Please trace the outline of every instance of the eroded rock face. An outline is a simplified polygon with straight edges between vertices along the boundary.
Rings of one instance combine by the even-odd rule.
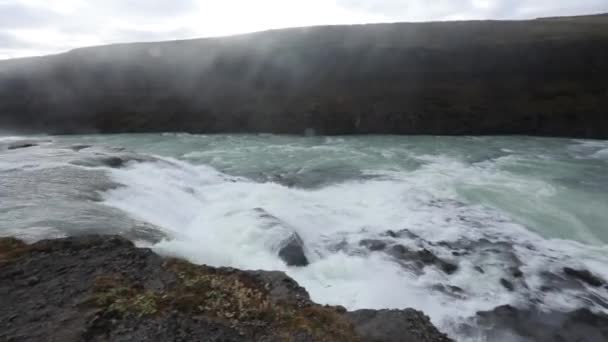
[[[60,133],[185,131],[193,133],[256,132],[307,134],[448,134],[456,135],[515,134],[608,138],[608,119],[604,109],[608,107],[608,15],[523,21],[485,22],[406,23],[304,28],[271,31],[233,37],[158,43],[128,44],[81,49],[54,56],[0,62],[0,127],[27,131]]]
[[[414,310],[348,313],[341,307],[321,306],[311,302],[307,292],[282,272],[248,271],[194,265],[181,260],[163,258],[146,249],[138,249],[129,241],[119,237],[86,236],[82,237],[42,241],[32,245],[10,238],[0,239],[0,327],[0,340],[7,341],[272,341],[283,341],[290,337],[292,341],[396,341],[395,336],[412,337],[411,341],[448,341],[447,337],[439,332],[422,313]]]

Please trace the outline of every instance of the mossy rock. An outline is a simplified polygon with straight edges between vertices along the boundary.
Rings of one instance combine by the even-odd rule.
[[[175,275],[176,280],[169,288],[159,291],[148,290],[139,284],[130,282],[125,276],[119,274],[98,276],[95,281],[94,294],[89,303],[114,317],[126,319],[133,317],[159,317],[176,311],[189,316],[202,316],[212,320],[222,322],[226,325],[254,335],[265,335],[280,336],[282,340],[289,341],[295,336],[306,336],[316,341],[357,341],[352,324],[336,308],[310,303],[302,307],[289,303],[273,300],[264,284],[245,273],[194,265],[183,260],[171,259],[164,263],[164,267]]]

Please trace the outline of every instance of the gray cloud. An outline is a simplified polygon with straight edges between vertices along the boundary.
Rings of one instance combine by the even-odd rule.
[[[608,12],[608,0],[578,0],[574,1],[566,0],[436,0],[432,1],[424,0],[378,0],[374,1],[364,0],[336,0],[339,5],[348,8],[355,8],[361,10],[383,15],[394,20],[441,20],[453,18],[515,19],[531,18],[547,16],[584,14]]]
[[[0,29],[5,28],[16,29],[14,28],[34,27],[56,23],[61,20],[61,17],[55,13],[46,9],[40,8],[32,8],[20,3],[16,1],[9,2],[0,2]]]
[[[608,0],[332,0],[267,0],[252,2],[253,0],[18,0],[0,0],[0,59],[12,57],[63,51],[82,46],[122,42],[165,40],[199,37],[258,29],[282,27],[291,23],[295,25],[375,22],[382,21],[418,21],[464,19],[512,19],[608,12]],[[310,9],[295,13],[292,8]]]
[[[132,15],[159,15],[161,16],[174,15],[190,11],[196,8],[196,0],[169,0],[171,1],[163,0],[104,0],[104,6],[108,6],[112,11],[123,11],[131,14]]]
[[[0,32],[0,46],[5,49],[23,48],[27,44],[25,44],[8,33]]]

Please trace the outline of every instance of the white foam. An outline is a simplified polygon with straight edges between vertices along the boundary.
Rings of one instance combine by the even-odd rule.
[[[511,221],[500,212],[478,205],[464,204],[459,197],[458,186],[499,186],[517,191],[533,191],[539,196],[554,196],[555,192],[550,185],[542,182],[514,177],[495,168],[493,164],[467,165],[446,156],[421,156],[426,165],[412,172],[390,172],[368,171],[382,177],[370,180],[352,181],[313,190],[295,189],[272,183],[256,183],[242,178],[230,177],[212,168],[169,159],[164,162],[136,164],[126,169],[112,170],[113,179],[128,186],[105,193],[107,204],[127,212],[139,219],[163,228],[171,238],[154,246],[161,252],[216,266],[229,266],[247,269],[284,270],[305,287],[317,302],[343,305],[350,309],[371,308],[401,308],[412,307],[422,310],[445,330],[451,331],[453,322],[472,316],[478,311],[490,310],[497,306],[526,300],[522,293],[505,291],[498,280],[506,273],[500,260],[479,260],[474,256],[460,258],[460,270],[451,277],[430,267],[420,276],[408,272],[384,254],[348,254],[331,248],[342,241],[355,247],[361,239],[374,237],[387,230],[398,230],[406,228],[430,242],[467,240],[471,241],[483,238],[506,239],[517,246],[534,245],[536,249],[516,248],[515,252],[525,263],[524,268],[532,274],[574,262],[608,278],[606,247],[592,247],[569,241],[547,240]],[[296,229],[305,242],[311,265],[305,268],[288,268],[280,261],[272,247],[278,238],[277,233],[265,228],[263,220],[251,211],[255,208],[261,208]],[[461,287],[467,295],[461,300],[431,289],[438,282]],[[561,309],[578,305],[575,294],[555,294],[552,306]],[[473,269],[481,261],[490,266],[483,275]],[[447,259],[453,257],[440,248],[432,251]],[[403,239],[396,241],[413,248],[411,240]]]

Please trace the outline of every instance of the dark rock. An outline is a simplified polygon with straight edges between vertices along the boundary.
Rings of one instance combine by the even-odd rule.
[[[364,247],[370,250],[371,251],[380,251],[384,250],[387,246],[386,242],[379,240],[373,240],[367,239],[365,240],[361,240],[359,244],[359,245]]]
[[[127,160],[117,156],[99,156],[101,157],[89,158],[78,160],[72,161],[71,164],[80,166],[93,167],[103,167],[118,168],[122,167],[126,164]]]
[[[69,148],[73,150],[73,151],[78,152],[84,149],[87,149],[93,147],[90,145],[74,145]]]
[[[545,292],[554,292],[558,290],[554,287],[546,285],[544,285],[540,287],[540,291]]]
[[[507,280],[508,279],[501,278],[500,281],[501,285],[507,289],[509,291],[514,291],[514,287],[513,283]]]
[[[563,270],[565,274],[571,277],[579,280],[589,285],[594,287],[598,287],[602,286],[605,282],[604,281],[587,270],[578,270],[567,267],[564,267]]]
[[[420,268],[423,268],[424,266],[433,265],[439,268],[447,274],[452,274],[458,270],[458,266],[443,260],[434,255],[432,252],[427,249],[423,249],[415,252],[411,251],[402,245],[393,245],[388,252],[388,253],[399,260],[412,262]]]
[[[498,307],[491,311],[477,313],[477,322],[482,328],[483,340],[492,341],[534,341],[553,342],[576,341],[593,342],[608,341],[608,316],[601,314],[596,314],[586,309],[577,310],[572,312],[542,311],[534,309],[521,309],[506,305]]]
[[[397,233],[391,230],[389,230],[385,232],[385,235],[390,237],[392,238],[396,238],[398,237]]]
[[[38,144],[29,142],[18,142],[10,144],[7,148],[8,150],[12,150],[21,149],[38,146]]]
[[[519,278],[523,277],[523,272],[518,268],[520,267],[511,267],[510,270],[511,275],[515,278]]]
[[[286,337],[295,342],[324,341],[423,341],[436,342],[451,341],[436,329],[422,312],[409,309],[397,311],[380,311],[366,310],[349,313],[342,307],[321,306],[311,302],[307,292],[292,279],[281,272],[250,271],[194,265],[182,260],[163,258],[146,249],[138,249],[129,241],[119,237],[84,236],[63,239],[42,241],[31,246],[14,239],[0,239],[0,341],[264,341],[283,341]],[[36,284],[30,287],[22,287],[24,283]]]
[[[457,298],[464,298],[464,290],[461,288],[457,286],[438,284],[432,286],[432,289],[436,291],[441,292],[450,296]]]
[[[475,266],[474,269],[478,272],[482,274],[486,273],[485,272],[482,267],[479,266]]]
[[[440,267],[444,272],[448,274],[452,274],[456,272],[458,270],[458,266],[454,264],[442,261],[439,263]]]
[[[40,279],[38,277],[34,276],[31,277],[26,280],[27,287],[28,286],[33,286],[39,283],[40,281]]]
[[[279,234],[284,237],[277,245],[276,251],[280,258],[289,266],[307,266],[309,263],[305,253],[305,249],[304,242],[294,228],[277,217],[271,214],[262,208],[254,208],[253,211],[260,219],[264,221],[264,227],[267,229],[275,230],[274,234],[280,232]]]
[[[413,240],[417,240],[421,238],[416,234],[407,229],[402,229],[404,230],[401,230],[396,233],[397,237],[402,238],[404,237]]]
[[[357,333],[364,341],[375,342],[411,342],[452,341],[451,339],[434,328],[430,321],[430,319],[421,312],[411,309],[405,310],[361,310],[348,313],[349,318],[353,321]]]
[[[287,240],[282,243],[283,247],[280,248],[278,254],[281,259],[289,266],[296,266],[300,267],[307,266],[309,263],[304,250],[304,244],[301,238],[297,233],[293,233]]]
[[[463,289],[457,286],[448,285],[447,288],[451,290],[453,292],[458,293],[462,293],[464,292]]]
[[[104,165],[113,168],[119,168],[123,166],[124,166],[125,162],[124,160],[118,157],[110,156],[112,157],[107,157],[99,159],[100,162]]]

